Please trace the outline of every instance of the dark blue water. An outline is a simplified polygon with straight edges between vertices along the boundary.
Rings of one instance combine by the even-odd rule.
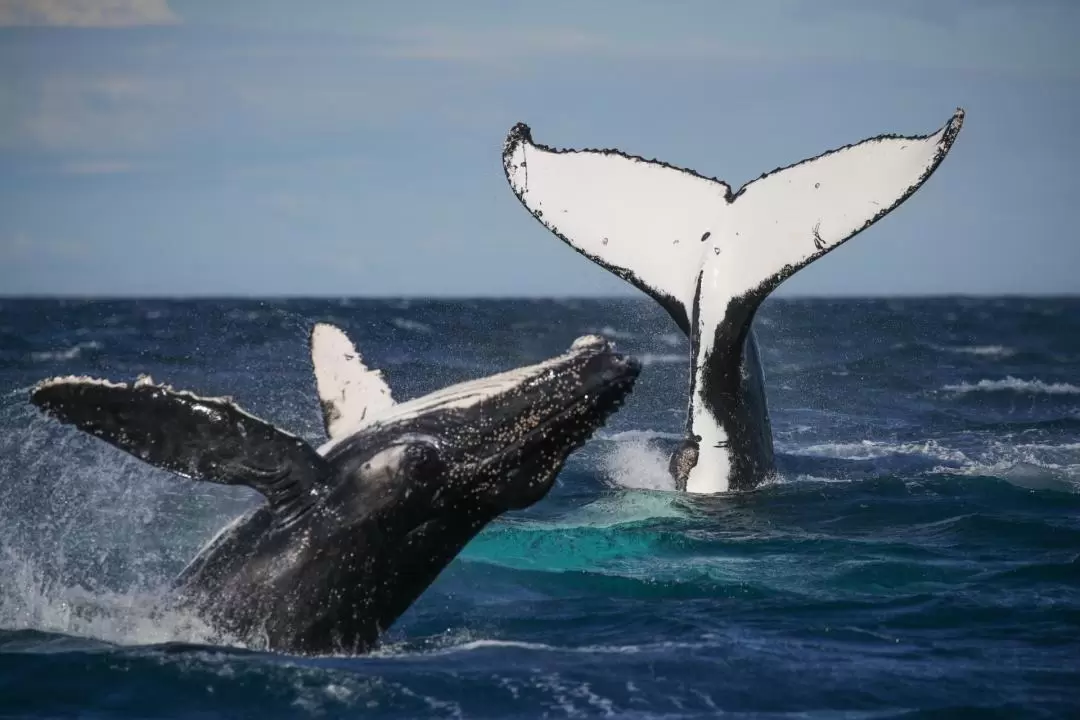
[[[141,301],[0,301],[0,717],[697,717],[1080,717],[1080,300],[770,301],[757,322],[783,479],[749,495],[704,499],[672,493],[663,467],[684,419],[687,343],[651,300],[617,302]],[[37,415],[25,400],[31,383],[54,374],[87,374],[129,381],[141,373],[199,393],[233,395],[244,407],[318,443],[322,438],[305,339],[313,320],[335,321],[350,333],[370,363],[383,369],[398,399],[563,352],[578,334],[601,331],[647,362],[631,401],[566,467],[547,499],[486,529],[390,631],[383,649],[371,657],[302,659],[218,646],[211,627],[160,610],[161,587],[223,523],[258,500],[251,491],[187,482],[150,468],[102,443]]]

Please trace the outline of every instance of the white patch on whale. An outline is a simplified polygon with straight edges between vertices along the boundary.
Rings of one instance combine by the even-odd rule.
[[[327,323],[317,323],[311,333],[310,348],[318,395],[323,408],[327,436],[332,439],[348,437],[394,405],[391,389],[382,377],[381,371],[367,368],[361,355],[349,338],[341,329]]]

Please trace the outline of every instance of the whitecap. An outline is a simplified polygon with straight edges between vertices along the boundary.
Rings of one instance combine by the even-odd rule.
[[[965,382],[947,385],[942,388],[943,391],[961,394],[976,392],[1008,392],[1057,395],[1064,394],[1080,394],[1080,387],[1069,383],[1059,382],[1048,383],[1038,379],[1024,380],[1010,375],[1003,379],[997,380],[983,379],[973,384]]]
[[[614,442],[626,442],[647,441],[660,439],[675,440],[680,440],[684,436],[678,433],[650,430],[625,430],[609,433],[601,432],[596,437],[600,440],[604,440]]]
[[[395,317],[390,321],[394,326],[402,330],[423,333],[430,333],[432,329],[429,325],[418,321],[400,317]]]
[[[95,340],[78,343],[72,347],[61,350],[31,352],[31,358],[35,361],[54,361],[58,360],[63,361],[72,360],[80,356],[84,350],[99,350],[103,347],[101,343]]]
[[[1003,358],[1010,357],[1016,353],[1015,349],[1000,345],[947,346],[931,345],[933,349],[943,352],[947,352],[957,354],[965,354],[978,356]]]
[[[627,340],[635,338],[636,334],[631,332],[619,330],[608,325],[606,325],[598,329],[594,327],[586,328],[581,334],[598,334],[610,338]]]
[[[664,364],[679,364],[688,363],[689,359],[687,355],[679,354],[643,353],[638,356],[643,366],[648,366]]]
[[[805,446],[777,443],[777,447],[787,454],[848,460],[864,460],[881,458],[898,455],[911,455],[927,457],[935,460],[962,463],[968,461],[968,457],[961,451],[943,446],[937,440],[930,440],[902,443],[893,443],[870,440],[865,440],[854,442],[828,442]]]

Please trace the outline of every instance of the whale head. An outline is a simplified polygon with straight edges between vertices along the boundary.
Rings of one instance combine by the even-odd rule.
[[[638,359],[616,352],[610,342],[599,336],[580,336],[565,353],[542,362],[451,386],[398,405],[362,432],[333,448],[326,457],[348,475],[362,478],[366,506],[371,504],[373,494],[398,503],[407,501],[422,509],[418,517],[430,518],[447,509],[466,509],[489,517],[505,511],[528,507],[546,495],[569,455],[578,448],[620,407],[632,389],[641,367]],[[358,444],[379,449],[377,454],[355,451]]]

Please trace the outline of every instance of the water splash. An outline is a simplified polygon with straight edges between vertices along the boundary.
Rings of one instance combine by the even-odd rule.
[[[168,589],[172,579],[217,529],[254,500],[248,491],[193,483],[154,469],[94,439],[58,425],[20,405],[3,407],[3,426],[18,428],[0,440],[0,589],[0,627],[13,630],[29,629],[78,636],[123,646],[171,642],[237,645],[194,616],[172,609]]]
[[[655,440],[669,438],[670,434],[658,433],[624,432],[608,437],[615,442],[602,459],[601,470],[606,478],[617,486],[634,489],[675,491],[674,481],[668,470],[668,454],[656,445]]]
[[[16,548],[0,546],[0,574],[6,579],[0,590],[0,627],[10,630],[32,630],[82,637],[119,645],[144,645],[180,642],[203,644],[240,645],[235,639],[226,637],[197,617],[170,607],[167,585],[145,591],[132,590],[119,592],[93,590],[77,584],[65,584],[62,577],[50,577],[32,560],[20,554]]]

